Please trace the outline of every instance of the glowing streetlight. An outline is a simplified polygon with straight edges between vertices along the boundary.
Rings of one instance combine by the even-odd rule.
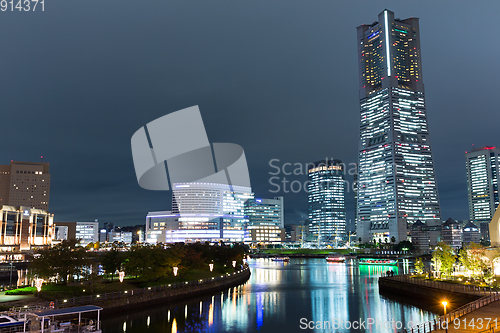
[[[236,261],[232,261],[232,266],[235,267],[236,265]]]
[[[35,281],[35,285],[37,289],[37,292],[40,292],[44,281],[45,280],[41,278],[37,278]]]
[[[209,264],[210,272],[214,271],[213,270],[214,264],[212,263]]]
[[[119,281],[122,282],[123,282],[125,274],[125,272],[123,271],[119,271]]]
[[[441,304],[443,305],[444,309],[444,313],[446,316],[446,308],[448,304],[448,302],[447,301],[443,301]]]
[[[173,267],[173,272],[174,276],[177,276],[178,268],[179,267]]]

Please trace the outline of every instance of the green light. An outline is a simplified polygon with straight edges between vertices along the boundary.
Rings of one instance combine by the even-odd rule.
[[[408,32],[403,30],[397,29],[394,30],[402,33],[406,33],[405,34]]]

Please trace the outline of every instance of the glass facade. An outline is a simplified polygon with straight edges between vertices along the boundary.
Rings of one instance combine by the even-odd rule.
[[[485,240],[489,240],[489,224],[499,204],[498,186],[499,170],[499,163],[500,149],[493,147],[481,147],[465,153],[468,191],[469,217],[470,221],[480,225],[481,235]]]
[[[382,242],[389,241],[394,237],[397,241],[406,240],[408,226],[418,221],[441,220],[440,208],[428,127],[420,60],[420,47],[418,18],[412,18],[403,20],[395,19],[393,12],[386,10],[379,14],[379,21],[369,25],[358,26],[358,48],[360,76],[360,121],[359,158],[357,192],[357,235],[363,242],[377,240]]]
[[[282,237],[284,225],[284,197],[276,197],[273,199],[249,199],[245,204],[245,215],[248,216],[248,224],[246,229],[248,230],[248,240],[258,242],[278,242],[282,241]]]
[[[330,242],[338,244],[339,241],[344,241],[347,239],[346,228],[345,194],[346,186],[344,175],[344,166],[340,160],[327,160],[311,163],[308,172],[308,206],[310,225],[310,232],[317,237],[318,242]]]

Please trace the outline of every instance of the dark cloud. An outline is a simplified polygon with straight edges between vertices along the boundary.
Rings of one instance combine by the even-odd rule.
[[[6,165],[11,160],[38,160],[41,154],[52,166],[51,209],[57,220],[102,220],[124,225],[143,223],[147,211],[170,208],[170,192],[143,191],[137,184],[130,151],[130,138],[137,129],[160,116],[193,105],[199,104],[210,141],[236,143],[244,147],[248,161],[254,190],[259,197],[275,196],[269,182],[270,159],[279,159],[281,163],[303,163],[329,157],[350,163],[356,161],[359,113],[356,41],[356,25],[373,22],[384,8],[389,8],[399,17],[420,16],[424,80],[429,120],[443,216],[464,219],[468,217],[463,153],[473,145],[500,145],[496,132],[500,118],[496,101],[497,56],[500,48],[495,34],[500,2],[433,1],[342,1],[332,0],[296,1],[119,1],[49,0],[43,12],[27,13],[3,12],[0,23],[2,46],[0,57],[1,163]],[[306,193],[285,194],[287,224],[295,222],[308,211]],[[353,199],[350,193],[347,198],[348,218],[353,218]],[[289,180],[306,181],[305,176],[294,176]]]

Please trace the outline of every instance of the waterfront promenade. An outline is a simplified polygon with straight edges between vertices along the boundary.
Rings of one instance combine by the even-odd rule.
[[[489,332],[493,333],[500,332],[500,300],[491,303],[453,321],[449,322],[448,330],[443,329],[435,331],[436,332],[472,333],[485,332],[483,333]],[[490,325],[486,326],[488,322]]]
[[[468,302],[457,308],[449,309],[447,313],[440,317],[407,330],[399,331],[402,332],[420,333],[435,332],[472,332],[491,333],[500,332],[500,293],[496,290],[467,285],[462,285],[416,278],[404,275],[400,276],[388,277],[383,277],[379,279],[379,286],[394,293],[408,292],[412,294],[420,293],[430,300],[436,302],[437,300],[429,296],[436,294],[440,300],[447,300],[446,296],[455,295],[455,299],[460,294],[463,300],[474,296],[476,299]],[[447,326],[444,322],[448,322]]]

